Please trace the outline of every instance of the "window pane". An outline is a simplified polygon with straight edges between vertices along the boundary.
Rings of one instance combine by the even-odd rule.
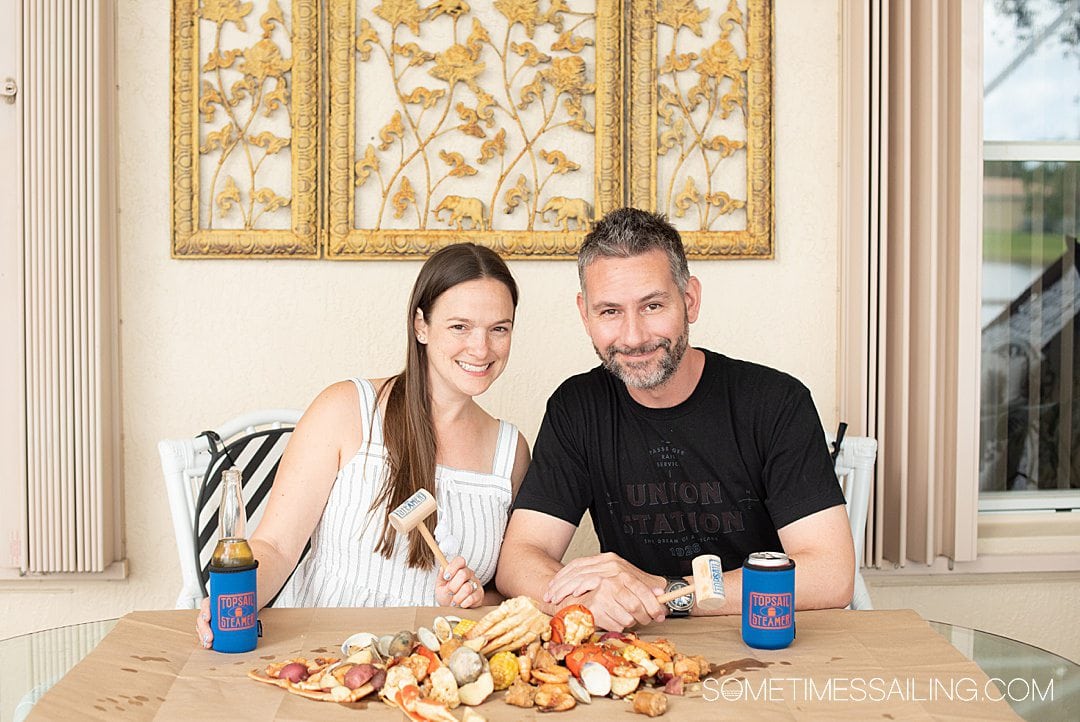
[[[1072,0],[985,0],[984,12],[984,141],[1047,141],[1080,139],[1080,5]]]
[[[984,250],[982,292],[981,447],[980,490],[991,491],[1080,488],[1080,296],[1076,241],[1080,200],[1080,161],[987,161],[984,165]]]

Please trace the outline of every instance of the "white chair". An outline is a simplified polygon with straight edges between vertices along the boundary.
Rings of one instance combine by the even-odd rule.
[[[874,438],[843,436],[840,452],[836,460],[835,470],[844,492],[848,516],[855,549],[855,583],[851,609],[860,610],[874,609],[864,580],[861,574],[869,502],[877,450],[877,442]],[[832,449],[833,438],[829,437],[829,442]]]
[[[204,595],[201,579],[202,570],[197,566],[196,506],[211,457],[208,438],[200,435],[193,438],[159,441],[158,448],[171,512],[183,583],[182,588],[176,602],[176,608],[185,609],[197,608]],[[301,415],[300,411],[289,409],[270,409],[256,411],[231,419],[214,430],[226,446],[257,431],[295,426]],[[258,520],[253,520],[248,529],[249,535]]]

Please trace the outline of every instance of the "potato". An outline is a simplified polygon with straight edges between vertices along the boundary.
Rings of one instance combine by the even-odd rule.
[[[354,690],[366,684],[371,680],[375,673],[375,668],[370,664],[358,664],[348,670],[344,676],[343,684],[351,690]]]
[[[468,706],[476,706],[482,704],[487,697],[494,691],[494,687],[493,678],[490,672],[485,672],[475,681],[460,687],[459,692],[460,702]]]
[[[288,680],[289,682],[296,683],[306,680],[309,675],[308,670],[306,665],[295,662],[284,665],[278,674],[279,678]]]
[[[611,692],[613,696],[620,697],[624,697],[632,693],[637,689],[640,679],[637,677],[626,677],[612,676],[611,681]]]

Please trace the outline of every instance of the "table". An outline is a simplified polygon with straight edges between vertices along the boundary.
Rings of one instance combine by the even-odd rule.
[[[101,640],[117,625],[117,618],[60,627],[0,640],[0,669],[5,670],[0,676],[0,722],[22,720],[45,691],[54,684],[96,647]]]
[[[1048,652],[1017,641],[979,631],[932,621],[929,625],[991,678],[1012,683],[1012,695],[1004,694],[1012,709],[1023,718],[1031,720],[1080,720],[1080,665]],[[0,663],[5,671],[0,676],[0,721],[23,719],[44,692],[93,649],[117,625],[117,620],[105,620],[47,630],[0,641]],[[1040,699],[1052,683],[1053,699]],[[175,611],[162,614],[191,616],[194,612]],[[688,620],[674,620],[666,625],[685,624]],[[1036,690],[1024,688],[1034,680]]]

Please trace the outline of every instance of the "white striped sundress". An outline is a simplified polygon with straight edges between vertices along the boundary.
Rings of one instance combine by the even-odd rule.
[[[343,607],[436,606],[434,595],[437,568],[424,570],[407,567],[408,542],[399,535],[390,560],[375,552],[387,510],[368,512],[383,483],[387,469],[381,417],[373,384],[364,379],[352,379],[357,387],[366,437],[356,455],[339,471],[320,521],[311,538],[311,551],[288,580],[275,603],[276,607]],[[519,432],[513,424],[501,421],[491,472],[484,473],[437,466],[435,488],[439,522],[434,534],[448,559],[460,554],[484,585],[493,579],[506,525],[511,498],[511,477]]]

